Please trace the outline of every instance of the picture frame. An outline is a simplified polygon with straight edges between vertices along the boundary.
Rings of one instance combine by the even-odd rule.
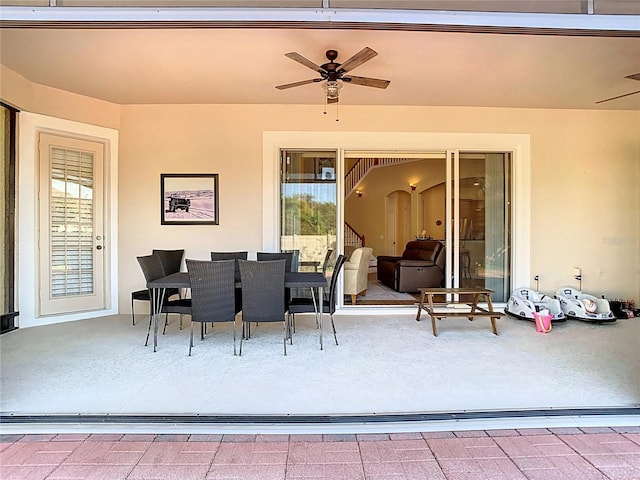
[[[315,176],[316,180],[335,180],[335,173],[334,158],[316,158],[315,163]]]
[[[218,196],[219,195],[218,174],[161,174],[160,178],[161,188],[161,196],[160,200],[162,225],[219,225]]]

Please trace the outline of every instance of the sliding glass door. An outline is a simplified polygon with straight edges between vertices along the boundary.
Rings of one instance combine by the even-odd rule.
[[[348,255],[359,246],[373,247],[373,255],[401,255],[408,241],[419,239],[437,239],[445,244],[447,257],[443,286],[460,287],[482,286],[494,290],[493,301],[506,302],[511,289],[512,248],[511,181],[512,155],[508,152],[464,151],[458,150],[422,152],[391,152],[281,149],[280,168],[280,249],[299,251],[301,269],[318,269],[327,251],[339,249]],[[415,304],[415,295],[410,292],[390,292],[389,299],[381,298],[380,304],[399,304],[404,298],[409,306]],[[379,292],[386,287],[376,280],[374,258],[369,271],[370,291]],[[375,302],[373,295],[361,296],[356,304],[369,305]],[[344,171],[342,199],[335,175]],[[344,226],[338,230],[339,211],[344,219]],[[343,238],[336,244],[336,231],[343,232]]]

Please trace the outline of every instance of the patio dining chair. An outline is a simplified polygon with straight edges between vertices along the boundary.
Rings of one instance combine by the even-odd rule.
[[[286,304],[284,300],[286,259],[267,261],[250,261],[240,260],[239,264],[242,286],[242,316],[243,332],[250,322],[262,323],[283,322],[283,334],[284,353],[286,357],[286,341],[289,333],[288,324],[288,315],[286,315]],[[242,355],[242,346],[245,335],[241,335],[239,355]]]
[[[290,272],[294,272],[298,270],[298,257],[299,251],[295,250],[288,250],[290,251],[274,252],[257,252],[257,261],[268,261],[284,259],[286,262],[285,271]],[[291,297],[291,288],[285,288],[284,299],[286,305]]]
[[[151,253],[159,256],[161,262],[166,275],[180,272],[183,258],[184,256],[184,249],[168,250],[154,249]],[[174,295],[178,295],[182,299],[182,294],[179,289],[175,288],[176,289],[168,289],[167,298],[169,298]],[[165,318],[165,323],[163,329],[163,334],[166,333],[166,329],[168,324],[168,314]],[[182,315],[180,315],[180,323],[179,327],[182,331],[183,326]]]
[[[267,261],[280,260],[284,259],[286,262],[285,271],[291,272],[296,271],[293,266],[296,266],[294,255],[295,255],[294,251],[285,251],[281,252],[257,252],[256,257],[257,261]]]
[[[141,256],[137,257],[138,262],[143,272],[147,283],[166,276],[160,256],[152,254],[153,255]],[[170,313],[176,313],[182,315],[187,314],[191,315],[191,299],[185,299],[181,298],[173,300],[169,299],[167,292],[172,289],[165,289],[161,304],[162,304],[160,313],[167,315]],[[150,314],[148,330],[145,345],[148,345],[152,321],[152,317]],[[150,290],[149,293],[149,298],[153,297]]]
[[[328,249],[324,258],[322,266],[322,274],[326,276],[327,271],[331,257],[334,251],[333,249]]]
[[[231,251],[225,252],[213,251],[209,253],[212,261],[230,260],[243,260],[247,260],[248,256],[248,251]],[[239,267],[237,261],[235,263],[235,271],[239,273]]]
[[[215,252],[210,252],[210,257],[212,261],[229,260],[235,260],[235,275],[234,277],[237,281],[240,277],[238,260],[247,260],[248,256],[248,251],[222,252]],[[237,288],[235,294],[236,304],[236,308],[240,311],[242,304],[242,294],[241,289]]]
[[[327,297],[322,299],[323,313],[329,313],[335,342],[338,345],[337,337],[333,315],[336,309],[336,301],[337,297],[336,292],[339,274],[346,260],[346,256],[339,255],[336,261],[330,281]],[[295,314],[300,313],[317,313],[316,305],[312,298],[300,297],[291,299],[288,306],[288,313],[290,317],[290,323],[293,327],[295,333]]]
[[[180,271],[184,250],[162,250],[154,249],[151,253],[159,256],[166,275]],[[135,326],[135,318],[134,301],[141,301],[150,302],[149,292],[148,289],[139,289],[131,292],[131,305],[132,325]],[[180,292],[178,288],[166,289],[167,298],[177,295],[180,296]]]
[[[236,306],[235,295],[235,259],[216,261],[202,261],[187,259],[186,263],[191,287],[191,320],[189,353],[190,357],[193,345],[193,327],[195,322],[200,322],[202,331],[206,322],[214,323],[221,322],[233,322],[234,355],[236,355],[236,314],[241,310]]]

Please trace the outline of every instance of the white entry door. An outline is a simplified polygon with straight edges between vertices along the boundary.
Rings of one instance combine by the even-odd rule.
[[[103,201],[103,181],[104,143],[39,133],[40,182],[39,195],[39,315],[61,314],[103,309],[105,305],[105,286],[104,271],[105,255]]]

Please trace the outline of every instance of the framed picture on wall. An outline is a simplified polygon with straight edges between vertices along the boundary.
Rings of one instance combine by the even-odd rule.
[[[334,158],[316,158],[315,163],[315,178],[318,180],[335,180],[335,175]]]
[[[161,174],[161,225],[219,225],[218,202],[218,174]]]
[[[324,180],[335,180],[335,168],[323,167],[322,170],[321,175],[321,179]]]

